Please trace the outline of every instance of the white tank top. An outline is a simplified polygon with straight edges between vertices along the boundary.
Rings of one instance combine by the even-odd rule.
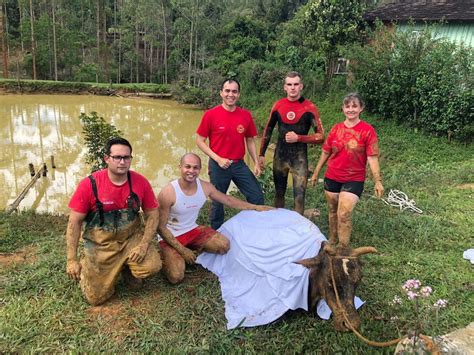
[[[197,190],[195,194],[191,196],[184,194],[179,185],[178,180],[171,181],[171,183],[175,191],[176,200],[173,206],[171,207],[168,220],[167,227],[175,237],[179,236],[197,227],[196,221],[200,210],[206,201],[206,197],[203,191],[201,184],[200,179],[196,179],[197,185]]]

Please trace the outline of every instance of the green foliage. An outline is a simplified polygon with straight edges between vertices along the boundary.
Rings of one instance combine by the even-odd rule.
[[[275,190],[274,182],[273,177],[273,173],[272,164],[270,163],[266,165],[266,166],[263,170],[261,175],[257,178],[258,182],[259,182],[266,199],[266,203],[268,204],[272,203],[269,200],[269,196],[274,196]]]
[[[105,149],[105,145],[108,140],[112,138],[121,136],[121,132],[112,124],[107,122],[95,112],[92,112],[88,115],[82,112],[79,117],[83,125],[83,133],[85,142],[87,149],[85,160],[91,167],[91,172],[107,167],[104,161],[104,157],[106,153]]]
[[[0,86],[9,92],[36,93],[86,93],[88,92],[100,95],[110,95],[119,92],[131,93],[135,92],[156,93],[169,94],[171,90],[170,85],[162,84],[138,83],[140,84],[116,84],[96,83],[72,82],[58,81],[36,80],[28,80],[0,79]]]
[[[92,63],[87,64],[83,63],[73,68],[74,76],[74,81],[83,82],[94,82],[96,79],[96,77],[98,69],[96,64],[92,64]]]
[[[195,87],[188,85],[183,81],[180,81],[172,85],[172,91],[173,97],[181,103],[191,104],[195,104],[199,105],[203,107],[208,107],[212,106],[212,93],[208,89]]]
[[[326,75],[326,85],[332,77],[335,67],[335,62],[340,53],[340,46],[356,42],[363,42],[365,27],[362,17],[365,9],[364,4],[358,0],[313,0],[299,8],[293,19],[283,25],[284,29],[280,40],[277,44],[276,56],[286,64],[304,71],[312,71],[322,67]]]
[[[11,92],[34,93],[40,92],[43,93],[76,93],[87,92],[91,86],[90,84],[75,82],[47,81],[35,80],[21,80],[19,81],[11,79],[0,79],[0,87],[4,88],[7,91]]]
[[[219,44],[217,48],[217,56],[214,63],[218,69],[220,74],[227,77],[229,73],[237,71],[239,64],[243,63],[249,60],[261,60],[265,58],[266,42],[268,38],[268,30],[265,23],[250,16],[242,16],[235,19],[227,24],[220,33]]]
[[[458,46],[442,40],[432,39],[430,30],[414,35],[411,31],[396,33],[379,28],[370,44],[364,47],[354,47],[346,53],[354,63],[351,68],[355,76],[355,85],[366,101],[368,110],[399,122],[405,122],[414,127],[420,128],[428,132],[467,141],[472,139],[474,120],[472,109],[474,102],[474,89],[472,73],[474,66],[472,49]]]

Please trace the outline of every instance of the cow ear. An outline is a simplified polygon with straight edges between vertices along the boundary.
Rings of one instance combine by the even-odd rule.
[[[292,263],[294,263],[302,265],[308,268],[310,268],[316,266],[320,263],[320,260],[316,257],[312,257],[314,258],[310,258],[299,260]]]
[[[330,255],[336,255],[336,249],[332,244],[328,243],[324,243],[323,246],[323,250],[329,254]]]

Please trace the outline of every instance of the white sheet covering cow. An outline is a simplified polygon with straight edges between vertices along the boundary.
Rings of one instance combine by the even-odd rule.
[[[326,239],[317,226],[299,214],[285,209],[277,209],[265,212],[242,211],[222,225],[219,231],[230,239],[231,246],[230,251],[224,255],[204,253],[198,257],[197,262],[218,276],[221,286],[222,296],[225,302],[225,314],[228,321],[227,328],[232,329],[238,326],[252,327],[269,323],[277,319],[288,310],[301,308],[307,310],[308,302],[308,278],[309,270],[301,265],[294,264],[293,261],[315,256]]]

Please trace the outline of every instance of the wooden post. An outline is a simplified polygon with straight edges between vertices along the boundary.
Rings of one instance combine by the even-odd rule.
[[[46,163],[43,163],[42,176],[45,177],[47,176],[47,172],[48,172]]]
[[[30,176],[32,177],[35,176],[35,172],[34,165],[31,163],[29,163]]]
[[[8,214],[12,213],[12,212],[18,208],[18,206],[23,199],[25,197],[29,190],[42,175],[46,177],[45,172],[42,171],[46,169],[46,164],[44,164],[33,177],[31,180],[20,193],[13,203],[5,209],[5,213]]]
[[[56,169],[54,158],[54,155],[51,155],[51,165],[52,169]]]

